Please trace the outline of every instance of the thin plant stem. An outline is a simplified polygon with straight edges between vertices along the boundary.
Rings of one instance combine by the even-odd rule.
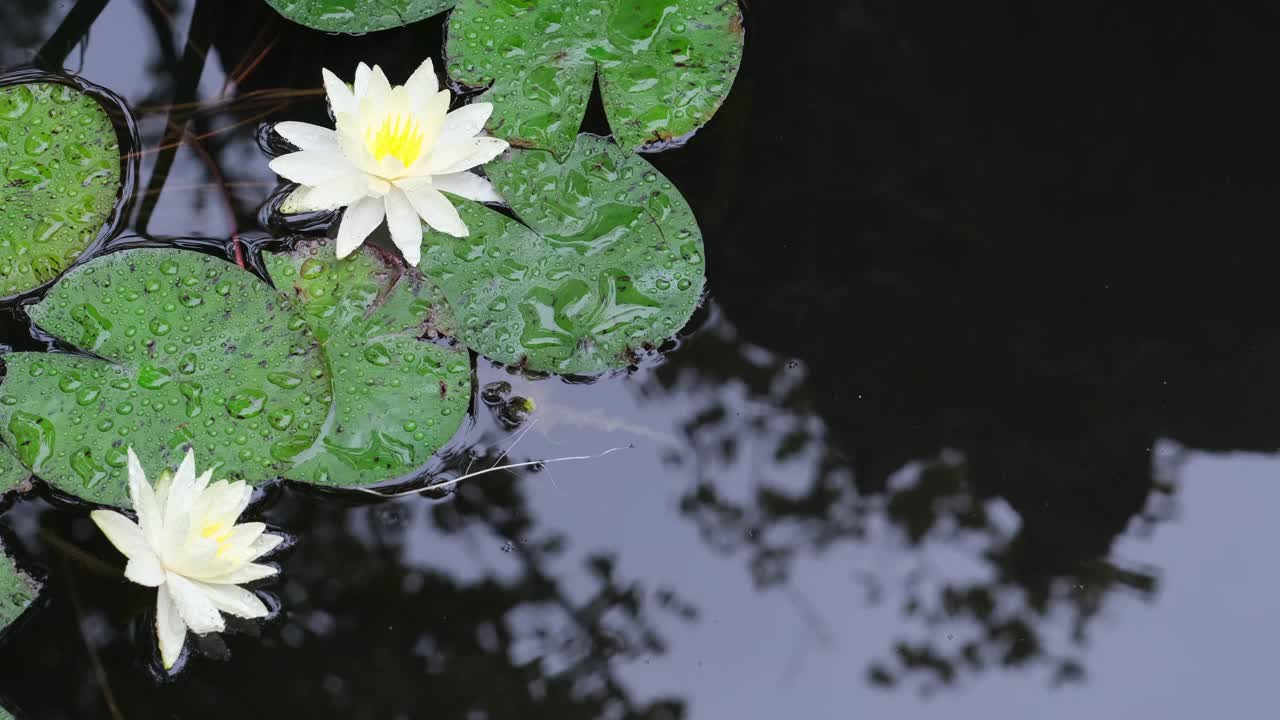
[[[393,493],[384,493],[373,489],[363,488],[352,488],[357,491],[388,499],[408,496],[425,492],[448,489],[466,480],[495,472],[519,468],[573,461],[581,461],[601,458],[616,452],[631,449],[635,446],[628,446],[611,448],[603,452],[594,455],[572,456],[524,462],[492,467],[464,475],[448,481],[429,485],[423,488]]]

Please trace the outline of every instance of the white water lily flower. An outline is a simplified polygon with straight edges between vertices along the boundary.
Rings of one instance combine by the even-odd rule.
[[[300,185],[282,204],[282,212],[293,213],[347,208],[339,228],[336,245],[339,259],[348,256],[386,219],[392,238],[410,265],[419,264],[422,233],[420,218],[432,228],[456,237],[468,236],[468,229],[442,191],[480,202],[501,202],[488,180],[468,171],[490,161],[508,148],[507,142],[480,134],[494,109],[491,103],[474,103],[448,113],[451,95],[447,89],[441,90],[430,59],[426,59],[403,86],[392,87],[380,67],[359,64],[352,89],[328,70],[323,70],[324,85],[336,119],[336,130],[295,121],[276,124],[275,131],[301,150],[277,158],[270,163],[272,171]]]
[[[138,523],[115,511],[95,510],[90,516],[115,547],[128,558],[124,576],[141,585],[158,588],[157,631],[164,668],[171,669],[181,653],[188,628],[199,635],[225,630],[222,612],[245,618],[262,618],[269,612],[257,595],[237,585],[274,575],[278,569],[252,562],[277,547],[284,538],[266,532],[264,523],[235,524],[252,496],[252,488],[243,481],[229,483],[225,480],[210,484],[212,470],[196,477],[194,454],[189,449],[176,474],[163,473],[153,489],[132,449],[128,448],[128,486]]]

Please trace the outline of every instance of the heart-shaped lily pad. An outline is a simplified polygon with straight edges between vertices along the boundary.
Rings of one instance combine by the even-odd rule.
[[[466,85],[489,88],[483,99],[496,105],[488,129],[518,147],[548,148],[560,156],[569,151],[579,130],[597,72],[612,132],[626,149],[664,144],[694,131],[712,117],[727,96],[736,77],[745,42],[738,2],[731,0],[459,0],[450,20],[447,50],[450,77]]]
[[[394,28],[415,22],[440,13],[453,6],[453,0],[266,0],[270,5],[287,18],[306,26],[327,32],[362,33]]]
[[[102,107],[92,98],[66,85],[35,83],[0,88],[0,245],[0,295],[11,296],[39,287],[61,273],[92,243],[113,210],[120,187],[120,153],[115,129]]]
[[[477,203],[457,202],[471,235],[456,239],[430,230],[424,236],[422,268],[442,287],[459,320],[459,337],[471,348],[494,361],[563,374],[584,374],[624,367],[634,362],[638,351],[658,345],[683,327],[696,307],[705,281],[702,237],[691,209],[676,189],[645,160],[595,136],[583,135],[563,164],[545,150],[514,150],[487,168],[490,178],[527,226]]]
[[[146,468],[177,467],[187,444],[195,448],[200,468],[213,467],[218,477],[259,482],[281,475],[316,440],[331,405],[330,383],[320,348],[302,316],[278,292],[252,274],[215,257],[174,249],[137,249],[102,256],[67,273],[29,313],[38,326],[93,356],[63,353],[14,353],[4,356],[7,374],[0,391],[0,435],[27,468],[59,489],[94,502],[125,506],[126,448],[132,446]]]
[[[335,410],[314,449],[298,457],[300,463],[285,477],[319,484],[347,486],[376,482],[404,475],[423,466],[435,452],[453,437],[466,415],[471,399],[472,379],[469,356],[464,348],[419,339],[439,336],[453,325],[441,292],[415,271],[406,271],[397,259],[367,245],[345,260],[337,260],[327,240],[299,243],[292,252],[265,256],[273,283],[300,306],[328,358],[334,385]]]

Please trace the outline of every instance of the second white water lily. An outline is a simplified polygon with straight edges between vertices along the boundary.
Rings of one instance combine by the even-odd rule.
[[[180,655],[188,628],[199,635],[225,630],[224,613],[246,618],[266,617],[268,609],[255,594],[237,585],[275,575],[276,568],[252,562],[277,547],[283,538],[265,532],[264,523],[235,523],[250,501],[253,489],[244,482],[229,483],[224,480],[210,484],[211,470],[197,477],[193,452],[188,451],[176,474],[164,473],[154,487],[149,483],[131,447],[128,451],[128,480],[130,497],[138,517],[137,524],[119,512],[96,510],[90,516],[112,543],[128,558],[124,576],[133,582],[158,589],[157,610],[157,631],[164,668],[171,668]]]
[[[494,108],[488,103],[474,103],[448,113],[451,96],[447,89],[441,90],[430,58],[416,70],[405,85],[392,87],[379,66],[359,65],[351,88],[327,69],[323,71],[324,85],[337,122],[335,130],[299,122],[279,122],[274,130],[300,150],[273,160],[270,167],[278,174],[301,185],[286,200],[280,209],[287,213],[332,210],[347,206],[337,237],[337,257],[342,258],[354,251],[386,219],[392,238],[410,265],[418,265],[422,235],[421,220],[436,230],[458,237],[468,236],[467,227],[444,192],[486,203],[500,200],[487,180],[469,171],[489,161],[507,149],[506,141],[480,135]]]

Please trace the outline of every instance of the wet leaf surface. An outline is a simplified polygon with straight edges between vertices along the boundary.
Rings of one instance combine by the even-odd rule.
[[[0,446],[0,496],[29,478],[30,474],[7,447]]]
[[[18,569],[3,543],[0,541],[0,633],[20,616],[35,600],[40,590],[40,585],[33,579]],[[0,707],[0,718],[6,717],[4,709]]]
[[[745,38],[738,3],[718,0],[555,0],[460,0],[450,19],[447,55],[450,77],[469,86],[490,88],[481,98],[496,105],[489,131],[517,146],[550,149],[561,157],[574,145],[597,72],[610,125],[621,146],[630,149],[668,142],[695,131],[715,114],[732,87],[742,56]]]
[[[472,381],[469,355],[462,346],[446,346],[418,338],[446,333],[451,324],[442,292],[415,271],[405,271],[397,259],[366,245],[344,260],[338,261],[326,241],[300,243],[292,252],[266,256],[271,277],[281,292],[293,297],[325,350],[334,383],[335,410],[316,447],[299,457],[300,465],[287,473],[288,478],[328,485],[366,484],[400,476],[423,466],[458,430],[470,406]]]
[[[439,14],[453,5],[453,0],[266,0],[269,4],[287,18],[308,27],[329,32],[362,33],[400,27]]]
[[[9,296],[28,291],[47,283],[69,266],[96,238],[104,222],[110,217],[120,188],[120,153],[116,133],[111,121],[96,100],[65,85],[34,83],[0,88],[0,286],[0,295]]]
[[[496,187],[527,226],[474,202],[458,202],[471,236],[457,239],[430,230],[424,235],[423,269],[442,286],[459,320],[459,337],[475,351],[498,362],[565,374],[587,374],[628,366],[639,352],[673,336],[687,322],[697,304],[705,281],[702,237],[691,209],[671,183],[644,160],[599,137],[583,135],[563,164],[546,151],[516,149],[486,168]]]
[[[106,255],[71,271],[29,313],[37,325],[87,354],[21,352],[4,356],[8,374],[0,388],[0,434],[27,468],[59,489],[93,502],[125,506],[126,447],[132,446],[147,468],[177,467],[186,444],[195,445],[199,466],[214,468],[216,476],[258,483],[278,476],[316,440],[328,412],[330,384],[320,348],[303,319],[269,284],[221,259],[177,249],[137,249]]]

